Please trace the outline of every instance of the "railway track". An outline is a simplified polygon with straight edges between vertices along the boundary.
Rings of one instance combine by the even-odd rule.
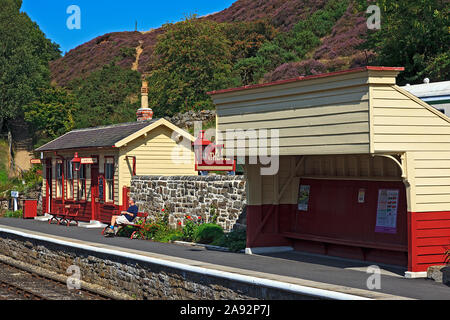
[[[18,268],[2,262],[0,262],[0,300],[112,300],[110,298],[82,288],[78,290],[69,290],[65,283],[27,271]]]

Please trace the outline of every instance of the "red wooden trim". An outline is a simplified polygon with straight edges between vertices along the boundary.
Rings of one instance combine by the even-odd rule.
[[[221,94],[224,93],[240,91],[251,89],[260,88],[269,86],[278,85],[295,82],[308,80],[328,77],[345,74],[358,72],[365,71],[404,71],[404,67],[383,67],[368,66],[346,70],[316,75],[305,76],[303,77],[298,77],[290,79],[276,81],[268,83],[260,84],[250,85],[234,88],[212,91],[206,93],[209,95]]]
[[[448,236],[440,236],[442,237],[424,238],[420,238],[416,239],[416,243],[417,247],[430,246],[448,246],[450,250],[450,237]]]
[[[450,248],[450,211],[440,211],[438,212],[408,212],[408,225],[409,231],[408,235],[409,253],[408,269],[414,272],[427,271],[427,268],[433,265],[440,265],[445,264],[444,252]]]

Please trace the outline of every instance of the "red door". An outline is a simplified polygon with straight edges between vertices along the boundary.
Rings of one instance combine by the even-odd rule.
[[[100,209],[99,204],[99,194],[98,181],[99,169],[98,165],[92,165],[91,168],[91,208],[92,216],[91,220],[99,221],[100,214],[99,209]]]

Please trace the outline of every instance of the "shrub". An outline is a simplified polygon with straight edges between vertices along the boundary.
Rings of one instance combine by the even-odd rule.
[[[209,223],[207,224],[203,224],[197,227],[195,231],[193,236],[193,240],[198,243],[209,244],[222,237],[224,233],[222,227],[216,224]]]
[[[246,231],[245,229],[242,229],[238,230],[234,230],[228,233],[229,234],[224,234],[223,236],[212,243],[214,245],[225,247],[229,249],[230,251],[234,252],[238,252],[246,248]]]
[[[7,210],[4,214],[3,216],[7,218],[22,218],[23,214],[23,212],[20,208],[20,210],[14,211],[16,212]]]
[[[190,242],[194,240],[194,235],[198,226],[198,224],[192,220],[193,219],[189,216],[186,217],[186,222],[184,227],[182,230],[182,238],[185,242],[186,241]]]

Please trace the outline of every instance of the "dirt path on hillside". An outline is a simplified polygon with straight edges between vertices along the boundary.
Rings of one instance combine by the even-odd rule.
[[[143,52],[143,46],[142,48],[143,42],[142,40],[139,41],[139,45],[136,49],[136,59],[132,66],[132,70],[137,71],[139,67],[139,61],[140,57]]]

